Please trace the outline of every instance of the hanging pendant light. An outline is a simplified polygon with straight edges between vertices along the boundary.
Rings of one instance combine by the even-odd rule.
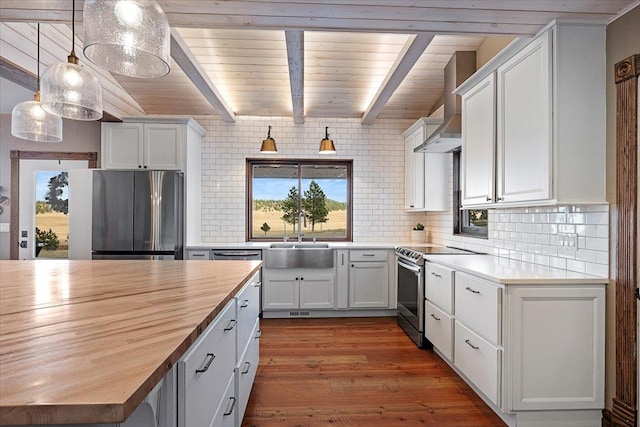
[[[275,140],[272,138],[270,134],[271,126],[269,126],[268,129],[268,133],[267,138],[262,141],[261,149],[260,152],[263,153],[278,153]]]
[[[58,142],[62,141],[62,121],[61,117],[48,113],[41,108],[40,97],[40,25],[38,22],[37,27],[37,90],[32,101],[26,101],[18,104],[12,109],[11,134],[16,137],[29,140],[41,142]]]
[[[85,0],[83,13],[84,31],[84,54],[88,60],[105,69],[115,73],[131,77],[146,78],[157,78],[168,74],[170,70],[170,29],[168,21],[161,7],[153,0]]]
[[[45,111],[68,119],[90,121],[99,119],[103,116],[102,99],[102,88],[97,78],[88,71],[78,65],[78,59],[75,54],[75,0],[73,0],[72,35],[72,48],[67,63],[58,63],[46,69],[42,76],[42,107]]]
[[[320,145],[319,154],[334,154],[337,152],[336,151],[333,140],[329,139],[328,128],[329,127],[326,127],[325,132],[326,132],[325,136],[321,141]]]

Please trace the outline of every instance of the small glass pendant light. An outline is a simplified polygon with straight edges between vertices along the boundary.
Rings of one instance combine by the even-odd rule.
[[[261,149],[260,152],[263,153],[278,153],[275,140],[270,136],[271,125],[268,128],[268,133],[267,138],[262,141]]]
[[[62,121],[61,117],[48,113],[41,108],[40,97],[40,25],[38,22],[37,27],[37,44],[38,48],[37,55],[37,81],[38,87],[33,101],[26,101],[18,104],[12,109],[11,132],[12,135],[19,138],[40,142],[58,142],[62,141]]]
[[[67,63],[60,63],[53,65],[46,69],[42,76],[42,108],[48,112],[68,119],[89,121],[98,120],[103,116],[102,99],[102,88],[97,78],[88,71],[78,65],[78,59],[75,54],[75,0],[73,0],[72,35],[72,48]]]
[[[105,69],[115,73],[131,77],[144,78],[155,78],[164,76],[170,72],[170,29],[168,21],[161,7],[153,0],[85,0],[83,13],[84,31],[84,54],[88,60]]]
[[[334,154],[337,152],[336,151],[333,140],[329,139],[328,128],[329,127],[326,127],[325,132],[326,132],[325,136],[321,141],[320,145],[319,154]]]

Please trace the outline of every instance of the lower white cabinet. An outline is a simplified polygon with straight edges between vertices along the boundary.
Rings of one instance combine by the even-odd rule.
[[[335,273],[334,269],[264,269],[263,296],[262,305],[264,311],[276,310],[303,309],[311,310],[318,309],[335,309]]]
[[[385,308],[389,306],[389,293],[388,262],[383,261],[377,262],[352,262],[350,266],[349,289],[349,308]]]
[[[428,262],[426,268],[425,334],[437,350],[510,426],[584,426],[599,425],[604,402],[604,360],[605,284],[597,281],[593,283],[531,283],[503,284]],[[448,291],[453,282],[453,292]],[[428,272],[437,273],[432,277]]]
[[[241,425],[247,405],[254,380],[256,375],[259,361],[259,340],[260,336],[259,323],[259,319],[256,319],[252,331],[241,356],[238,361],[235,371],[236,377],[236,395],[238,399],[237,405],[236,416],[237,426]]]

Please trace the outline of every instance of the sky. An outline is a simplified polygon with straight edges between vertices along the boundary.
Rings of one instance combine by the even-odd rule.
[[[254,178],[253,183],[253,199],[276,200],[281,200],[286,198],[291,187],[297,187],[297,179],[273,178]],[[341,202],[346,202],[347,182],[345,179],[315,179],[328,199],[330,199]],[[309,188],[310,179],[302,179],[302,185],[305,190]]]
[[[45,198],[48,191],[48,187],[49,179],[54,176],[58,175],[61,171],[36,171],[36,201],[45,201]],[[67,192],[67,188],[63,188],[63,193],[61,197],[63,199],[68,198]]]

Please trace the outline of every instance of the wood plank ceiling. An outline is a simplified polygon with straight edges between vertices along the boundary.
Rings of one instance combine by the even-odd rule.
[[[376,118],[413,119],[427,115],[440,105],[443,92],[443,70],[452,53],[459,50],[477,50],[487,37],[504,36],[530,37],[554,19],[584,19],[605,22],[637,4],[639,0],[533,0],[529,1],[485,0],[396,0],[385,2],[358,0],[157,0],[165,11],[172,27],[172,71],[164,78],[149,80],[128,78],[97,70],[105,88],[105,111],[120,117],[147,114],[197,115],[218,113],[224,120],[234,121],[236,116],[292,116],[297,124],[303,122],[305,117],[339,117],[360,118],[363,124],[372,123]],[[48,65],[64,60],[68,52],[70,31],[66,25],[71,21],[71,0],[2,0],[0,11],[0,56],[35,74],[35,25],[20,22],[42,22],[47,39],[43,45],[43,64]],[[81,29],[83,1],[76,1],[76,21]],[[98,69],[86,61],[85,66]]]

